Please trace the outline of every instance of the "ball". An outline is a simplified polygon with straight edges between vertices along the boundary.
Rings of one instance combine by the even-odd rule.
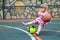
[[[42,16],[42,20],[46,22],[49,22],[51,20],[51,16],[48,12],[46,15]]]
[[[36,27],[32,26],[29,27],[29,32],[32,34],[36,33]]]

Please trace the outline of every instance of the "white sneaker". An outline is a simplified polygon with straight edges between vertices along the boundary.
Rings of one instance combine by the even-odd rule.
[[[37,35],[40,35],[38,34],[40,33],[36,32]]]
[[[22,24],[26,26],[27,24],[28,23],[21,22]]]

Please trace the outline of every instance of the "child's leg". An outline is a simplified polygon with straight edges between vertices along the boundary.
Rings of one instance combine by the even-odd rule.
[[[34,23],[38,23],[36,22],[38,21],[35,20],[31,21],[27,23],[22,23],[25,25],[29,25]]]
[[[35,32],[39,35],[40,32],[42,28],[42,24],[41,23],[38,27],[37,32]]]

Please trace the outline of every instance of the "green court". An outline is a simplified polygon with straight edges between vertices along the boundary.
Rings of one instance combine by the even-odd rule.
[[[24,22],[22,21],[27,22],[28,22],[28,20],[24,20],[20,21],[22,20],[13,21],[9,21],[5,20],[7,21],[1,21],[0,24],[0,40],[36,40],[34,36],[30,34],[26,28],[25,29],[24,25],[21,24],[21,22]],[[58,20],[52,20],[51,23],[50,22],[47,26],[43,27],[42,32],[41,30],[40,36],[42,39],[43,40],[60,40],[60,21]],[[33,24],[35,27],[36,25],[36,29],[38,25],[37,24]]]

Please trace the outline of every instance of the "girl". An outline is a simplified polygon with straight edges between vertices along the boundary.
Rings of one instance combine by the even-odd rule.
[[[46,6],[41,6],[40,11],[38,12],[38,16],[40,17],[38,17],[32,21],[27,23],[22,22],[22,24],[27,25],[33,24],[34,23],[38,23],[38,25],[39,23],[38,28],[36,33],[38,36],[42,28],[42,26],[46,25],[48,21],[49,23],[50,19],[47,21],[46,19],[44,22],[43,17],[44,16],[48,14],[49,14],[46,10]],[[47,17],[46,16],[46,18],[47,18]]]

